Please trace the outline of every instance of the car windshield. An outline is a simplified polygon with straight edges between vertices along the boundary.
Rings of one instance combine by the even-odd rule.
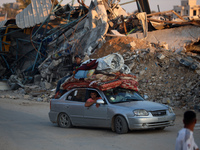
[[[142,101],[144,100],[142,96],[137,92],[132,90],[120,88],[116,88],[112,89],[109,90],[103,92],[110,103],[120,103],[124,102],[137,101]]]

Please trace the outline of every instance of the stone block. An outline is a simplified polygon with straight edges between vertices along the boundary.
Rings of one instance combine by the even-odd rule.
[[[8,84],[4,81],[0,81],[0,91],[9,90],[10,90],[10,88]]]
[[[42,102],[44,100],[40,97],[38,97],[37,100],[38,102]]]
[[[130,43],[130,47],[133,48],[135,48],[136,44],[134,41]]]
[[[24,95],[24,99],[30,99],[30,95]]]
[[[52,84],[48,82],[45,82],[45,89],[51,89],[52,88]]]
[[[6,98],[6,96],[5,95],[1,95],[1,98]]]
[[[162,101],[163,104],[170,104],[171,102],[172,101],[168,98],[163,98]]]
[[[145,74],[145,70],[141,70],[143,71],[140,71],[139,75],[141,76]]]
[[[195,70],[195,71],[199,76],[200,74],[200,70]]]
[[[44,97],[43,100],[43,102],[48,102],[48,98],[46,97]]]
[[[42,77],[41,75],[35,75],[34,78],[34,84],[39,85]]]
[[[166,57],[162,54],[160,54],[156,57],[159,59],[160,59],[160,60],[165,58]]]

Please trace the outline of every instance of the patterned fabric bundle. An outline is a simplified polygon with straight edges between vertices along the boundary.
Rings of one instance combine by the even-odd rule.
[[[119,87],[125,88],[127,89],[131,89],[137,91],[138,91],[138,85],[139,85],[137,81],[135,80],[135,76],[128,74],[129,75],[117,73],[115,74],[110,75],[98,74],[93,74],[93,75],[81,80],[76,79],[73,77],[69,78],[63,85],[62,83],[62,88],[66,90],[69,90],[76,87],[90,87],[99,89],[103,91],[114,88]]]

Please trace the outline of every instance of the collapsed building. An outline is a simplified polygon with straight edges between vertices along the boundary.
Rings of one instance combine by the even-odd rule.
[[[32,80],[34,75],[40,73],[42,77],[50,81],[55,78],[59,78],[67,74],[68,68],[71,64],[72,60],[74,54],[90,55],[96,48],[104,42],[104,36],[107,32],[109,27],[107,11],[109,10],[110,18],[114,18],[118,17],[127,16],[127,14],[117,3],[98,1],[91,2],[90,7],[87,6],[81,1],[79,6],[73,6],[68,4],[63,7],[56,0],[54,4],[49,0],[33,0],[25,9],[16,16],[16,20],[11,24],[7,21],[2,22],[1,35],[1,66],[2,70],[1,74],[1,78],[7,79],[12,75],[16,75],[15,79],[16,81],[18,77],[23,79],[22,85]]]
[[[28,83],[37,83],[41,88],[43,84],[45,89],[50,89],[54,87],[53,83],[70,73],[70,68],[72,64],[74,56],[78,54],[84,57],[83,61],[93,58],[99,58],[116,52],[122,55],[125,64],[132,73],[137,75],[143,94],[147,94],[152,99],[156,98],[160,100],[167,99],[167,94],[164,90],[160,91],[161,95],[154,94],[154,96],[150,96],[153,90],[148,90],[150,82],[155,86],[161,83],[155,83],[145,80],[144,74],[153,64],[147,66],[147,62],[154,61],[155,66],[167,70],[173,61],[177,61],[179,65],[185,66],[189,70],[195,71],[195,78],[191,85],[195,85],[193,95],[195,92],[195,105],[199,103],[200,97],[199,88],[200,84],[194,84],[198,81],[200,72],[199,58],[199,39],[200,25],[199,20],[187,20],[173,11],[160,12],[156,13],[151,13],[148,1],[136,0],[138,9],[138,13],[134,14],[127,14],[125,10],[120,6],[119,1],[107,0],[99,0],[91,1],[90,6],[86,6],[83,1],[78,0],[79,5],[69,4],[61,7],[61,2],[48,0],[32,0],[31,4],[16,16],[16,20],[6,20],[0,23],[0,36],[1,48],[0,78],[7,81],[12,89],[25,88]],[[151,72],[153,78],[150,80],[154,82],[155,76],[160,74]],[[180,95],[176,96],[173,95],[178,102],[182,97]],[[176,15],[178,19],[173,20],[172,15]],[[170,60],[162,62],[166,57]],[[40,94],[45,92],[40,89]]]

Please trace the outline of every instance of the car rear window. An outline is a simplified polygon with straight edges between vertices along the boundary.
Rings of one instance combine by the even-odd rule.
[[[68,94],[68,97],[67,95],[66,100],[75,101],[81,102],[85,102],[86,100],[86,89],[77,89]]]

